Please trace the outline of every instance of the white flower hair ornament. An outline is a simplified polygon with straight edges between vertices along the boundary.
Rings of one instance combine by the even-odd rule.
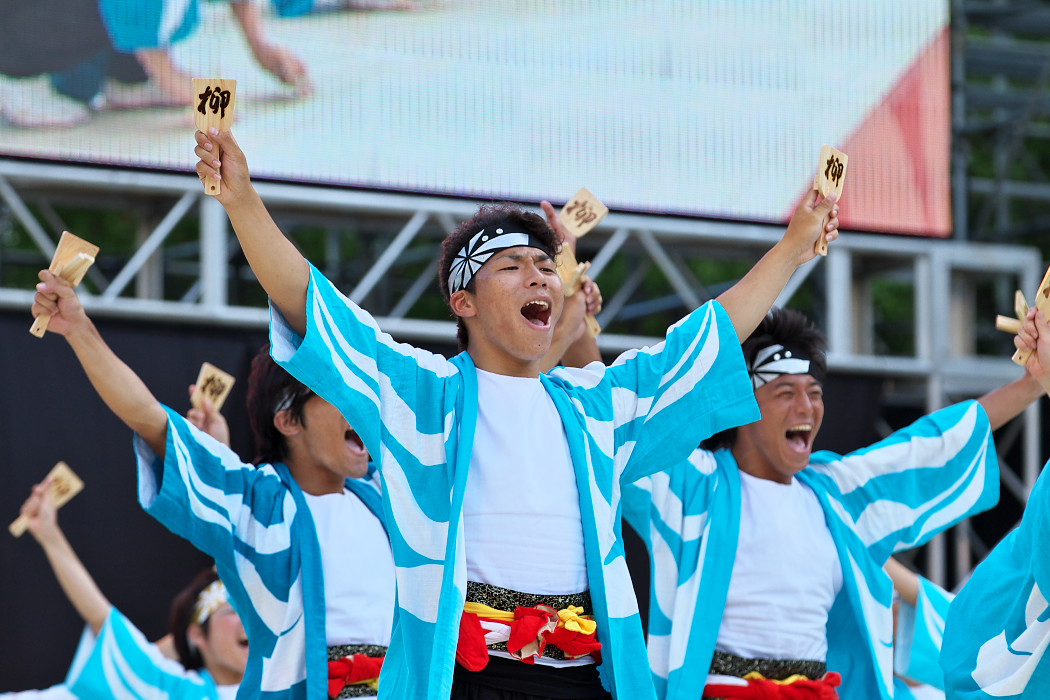
[[[203,589],[198,596],[194,606],[191,618],[191,622],[202,626],[218,609],[229,603],[227,590],[222,580],[216,580]]]

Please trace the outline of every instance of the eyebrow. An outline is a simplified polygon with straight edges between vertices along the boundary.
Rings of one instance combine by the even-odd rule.
[[[769,384],[775,388],[788,387],[793,388],[797,386],[794,382],[786,381],[781,381],[789,376],[797,376],[795,375],[782,375],[778,379],[772,380]],[[823,384],[814,378],[810,381],[801,387],[806,390],[814,388],[823,388]]]
[[[495,259],[508,259],[514,261],[520,261],[528,259],[530,253],[515,253],[505,252],[496,255]],[[550,255],[542,251],[537,251],[531,255],[535,261],[551,261],[553,260]]]

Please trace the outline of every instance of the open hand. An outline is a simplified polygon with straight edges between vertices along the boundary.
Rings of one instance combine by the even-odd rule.
[[[298,96],[305,96],[313,92],[313,87],[305,64],[296,56],[288,50],[274,44],[264,43],[253,47],[253,55],[259,64],[283,83],[295,88]]]

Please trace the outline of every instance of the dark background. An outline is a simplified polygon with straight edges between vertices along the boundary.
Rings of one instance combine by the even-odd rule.
[[[63,459],[85,482],[85,490],[59,511],[59,521],[71,543],[105,595],[152,640],[166,634],[168,606],[174,595],[211,561],[139,509],[131,432],[108,410],[94,392],[64,338],[49,333],[41,340],[29,335],[30,314],[0,311],[0,383],[5,399],[0,404],[0,441],[8,458],[0,475],[0,521],[5,525],[15,519],[33,484],[41,480],[56,462]],[[63,680],[83,625],[59,588],[43,554],[29,533],[18,539],[0,532],[0,660],[0,691],[47,687]],[[159,400],[182,412],[188,409],[188,385],[195,380],[202,361],[209,361],[238,378],[223,410],[231,426],[234,449],[244,457],[251,458],[251,437],[244,406],[247,374],[251,358],[266,339],[265,332],[236,328],[95,318],[96,325],[111,347],[141,376]],[[825,386],[828,409],[817,447],[845,453],[875,440],[874,425],[881,409],[879,379],[832,375]],[[637,538],[629,533],[628,557],[644,613],[648,592],[648,560]],[[430,347],[449,354],[453,347]]]

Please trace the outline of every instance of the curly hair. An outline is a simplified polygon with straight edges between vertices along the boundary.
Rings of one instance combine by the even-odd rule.
[[[825,335],[810,319],[800,312],[793,310],[774,307],[742,345],[742,351],[747,367],[751,367],[759,351],[774,344],[798,347],[810,357],[810,375],[822,382],[827,374],[826,355],[827,340]],[[737,434],[736,427],[715,434],[702,443],[703,448],[711,450],[734,447]]]
[[[554,259],[560,247],[559,238],[542,217],[534,213],[526,211],[515,203],[485,204],[470,218],[464,221],[442,241],[437,273],[439,288],[445,301],[449,302],[451,294],[449,290],[448,279],[454,258],[472,236],[484,229],[500,227],[531,235],[546,247],[546,251]],[[460,350],[464,350],[468,345],[469,335],[466,327],[461,318],[456,317],[457,323],[457,334]],[[465,287],[469,291],[474,292],[474,279]]]

